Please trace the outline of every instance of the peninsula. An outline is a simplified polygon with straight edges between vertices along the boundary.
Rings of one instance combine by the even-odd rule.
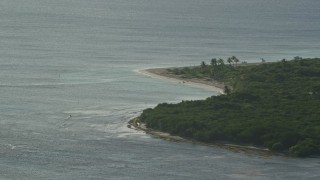
[[[213,144],[238,144],[257,147],[263,150],[267,149],[273,152],[277,152],[300,157],[305,157],[320,154],[320,58],[308,59],[297,58],[289,61],[284,59],[274,63],[262,63],[251,65],[243,64],[239,65],[234,56],[229,59],[226,65],[222,59],[212,59],[210,65],[202,61],[201,66],[180,68],[172,68],[157,70],[148,70],[147,73],[152,73],[158,76],[175,79],[183,83],[198,83],[220,89],[221,95],[209,97],[205,100],[186,101],[176,104],[162,103],[152,109],[147,109],[136,119],[131,121],[131,125],[138,127],[142,124],[145,131],[164,132],[169,134],[175,140],[188,139],[189,141]],[[157,132],[155,136],[162,136]]]

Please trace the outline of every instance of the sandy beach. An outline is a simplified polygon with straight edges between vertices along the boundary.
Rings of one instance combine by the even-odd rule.
[[[172,74],[168,72],[168,69],[175,69],[173,68],[154,68],[150,69],[147,69],[137,70],[138,73],[154,78],[165,80],[173,82],[180,83],[196,87],[207,89],[218,92],[223,95],[223,91],[225,84],[211,79],[187,78],[184,78],[180,76]]]

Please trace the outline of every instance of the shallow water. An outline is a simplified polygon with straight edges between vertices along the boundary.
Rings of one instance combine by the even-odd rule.
[[[161,102],[175,103],[182,100],[201,99],[218,94],[208,90],[150,78],[137,73],[136,70],[151,67],[164,67],[196,65],[203,61],[208,61],[213,57],[227,57],[233,55],[248,62],[258,62],[262,58],[270,61],[297,56],[312,57],[319,55],[320,40],[320,2],[316,0],[301,1],[295,0],[271,0],[267,2],[262,0],[202,0],[198,1],[184,0],[134,0],[128,1],[94,0],[90,1],[80,0],[23,0],[1,0],[0,5],[0,138],[0,179],[170,179],[319,179],[320,162],[318,158],[296,159],[281,157],[262,157],[258,155],[232,152],[222,149],[184,143],[171,142],[155,138],[127,128],[127,120],[136,116],[145,108],[152,107]]]

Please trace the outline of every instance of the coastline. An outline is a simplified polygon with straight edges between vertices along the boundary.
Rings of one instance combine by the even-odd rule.
[[[168,133],[159,131],[149,128],[147,128],[145,124],[140,122],[139,117],[135,117],[137,118],[131,119],[128,123],[128,128],[143,131],[147,134],[159,138],[171,141],[180,142],[184,142],[214,147],[218,147],[229,150],[235,152],[241,152],[262,155],[262,156],[281,155],[281,154],[273,152],[266,148],[262,148],[253,146],[233,143],[226,143],[222,142],[216,143],[206,143],[194,140],[172,135]],[[218,92],[221,94],[224,94],[223,89],[226,84],[217,81],[195,78],[183,78],[177,75],[172,74],[167,71],[169,69],[174,69],[172,68],[154,68],[150,69],[146,69],[138,70],[136,72],[150,77],[169,81],[198,87],[207,89]]]
[[[276,153],[269,150],[269,149],[252,146],[238,144],[224,143],[206,143],[198,141],[191,139],[184,138],[179,136],[175,136],[165,132],[159,131],[149,128],[147,128],[145,124],[140,122],[139,118],[137,117],[133,119],[131,119],[128,123],[128,128],[140,131],[144,131],[147,134],[152,136],[156,138],[160,138],[165,140],[177,142],[182,142],[189,143],[206,146],[212,147],[216,147],[239,153],[245,153],[256,154],[262,156],[282,155],[283,154]]]
[[[223,90],[225,85],[224,83],[213,80],[206,79],[192,78],[184,78],[180,76],[169,73],[168,74],[168,69],[176,69],[174,68],[153,68],[149,69],[145,69],[137,70],[136,72],[152,78],[155,78],[169,81],[173,82],[180,83],[192,86],[206,89],[214,91],[219,93],[220,94],[224,94]]]

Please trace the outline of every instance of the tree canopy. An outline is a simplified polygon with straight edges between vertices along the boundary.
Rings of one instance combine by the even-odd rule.
[[[152,109],[148,109],[144,110],[140,117],[141,122],[146,123],[147,127],[171,133],[171,134],[194,139],[199,141],[212,143],[224,141],[266,147],[273,151],[287,153],[293,156],[301,156],[320,155],[320,58],[309,59],[296,58],[290,61],[284,60],[274,63],[262,63],[259,65],[229,66],[217,61],[203,67],[184,68],[167,71],[170,73],[188,78],[194,77],[213,78],[222,82],[227,82],[232,85],[232,89],[224,89],[228,92],[224,95],[210,97],[205,100],[186,101],[176,104],[172,104],[162,103]]]

